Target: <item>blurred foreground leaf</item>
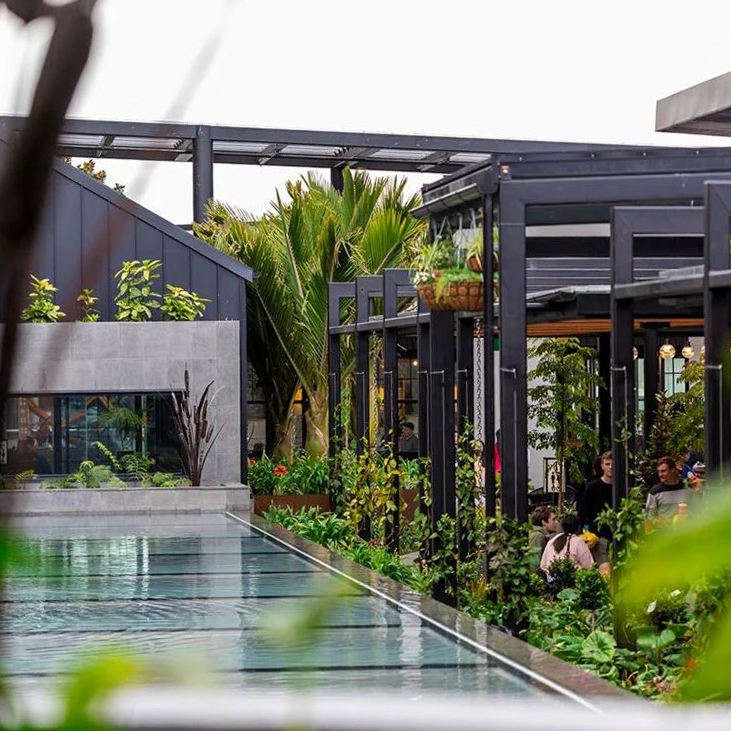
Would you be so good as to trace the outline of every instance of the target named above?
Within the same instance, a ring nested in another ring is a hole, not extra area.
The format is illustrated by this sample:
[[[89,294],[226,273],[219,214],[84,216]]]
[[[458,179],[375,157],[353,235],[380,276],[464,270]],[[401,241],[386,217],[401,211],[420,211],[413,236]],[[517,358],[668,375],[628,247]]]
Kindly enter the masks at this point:
[[[695,512],[686,519],[675,522],[649,536],[627,569],[628,573],[621,594],[617,598],[619,608],[627,613],[641,611],[651,605],[661,591],[704,584],[731,571],[731,492],[725,484],[711,489]],[[696,643],[698,657],[687,666],[687,675],[679,684],[678,696],[685,700],[731,701],[731,613],[728,601],[728,581],[721,580],[715,589],[716,597],[720,607],[713,618],[702,627],[701,635]],[[657,636],[639,638],[638,643],[654,643],[651,649],[658,650],[660,645],[669,643],[670,637]]]

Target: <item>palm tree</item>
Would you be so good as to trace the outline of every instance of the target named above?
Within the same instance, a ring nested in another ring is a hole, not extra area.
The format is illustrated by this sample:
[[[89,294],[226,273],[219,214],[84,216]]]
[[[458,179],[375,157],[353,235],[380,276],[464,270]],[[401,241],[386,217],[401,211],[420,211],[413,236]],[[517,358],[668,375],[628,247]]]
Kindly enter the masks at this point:
[[[237,210],[215,201],[209,207],[207,223],[195,229],[198,235],[252,267],[257,275],[251,288],[266,317],[262,325],[270,334],[262,334],[262,340],[281,350],[296,375],[297,383],[309,397],[309,409],[306,413],[309,451],[322,453],[327,447],[327,383],[328,282],[352,280],[356,275],[378,273],[387,267],[405,266],[424,236],[425,225],[410,214],[419,202],[417,196],[404,197],[405,180],[372,179],[364,173],[344,170],[342,194],[312,174],[286,185],[288,200],[278,193],[270,211],[257,221]]]

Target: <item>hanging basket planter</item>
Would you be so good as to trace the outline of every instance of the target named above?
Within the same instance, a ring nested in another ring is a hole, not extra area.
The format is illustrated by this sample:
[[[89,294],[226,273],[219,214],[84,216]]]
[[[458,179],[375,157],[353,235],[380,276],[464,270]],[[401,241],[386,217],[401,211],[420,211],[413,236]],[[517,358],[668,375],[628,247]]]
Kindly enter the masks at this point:
[[[464,281],[451,283],[448,291],[443,293],[441,297],[437,299],[435,282],[418,285],[417,290],[420,297],[427,305],[431,311],[482,311],[484,299],[482,282],[477,280],[466,280]]]

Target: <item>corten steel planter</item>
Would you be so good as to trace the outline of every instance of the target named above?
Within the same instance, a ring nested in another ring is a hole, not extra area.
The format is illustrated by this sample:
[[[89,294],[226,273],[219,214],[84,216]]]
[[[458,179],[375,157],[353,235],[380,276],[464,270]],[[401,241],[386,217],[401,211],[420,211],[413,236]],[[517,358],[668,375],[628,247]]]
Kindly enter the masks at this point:
[[[436,293],[436,283],[421,284],[417,288],[418,294],[427,305],[431,311],[482,311],[484,298],[483,291],[483,283],[478,280],[466,280],[462,282],[451,283],[448,291],[437,300]]]
[[[415,512],[418,507],[418,491],[415,489],[407,489],[404,488],[400,489],[402,517],[403,522],[409,522],[413,520]]]
[[[254,495],[254,512],[258,515],[262,515],[272,506],[280,508],[289,508],[295,513],[304,508],[310,508],[314,507],[325,513],[330,510],[329,495],[318,493],[313,494],[291,495]]]

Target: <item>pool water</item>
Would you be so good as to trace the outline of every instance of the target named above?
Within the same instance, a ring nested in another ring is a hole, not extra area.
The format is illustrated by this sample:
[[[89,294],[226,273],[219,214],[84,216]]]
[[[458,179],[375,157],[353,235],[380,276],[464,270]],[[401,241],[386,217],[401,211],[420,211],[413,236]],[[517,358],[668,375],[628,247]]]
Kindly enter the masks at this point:
[[[492,658],[436,630],[416,614],[392,604],[291,551],[246,524],[225,515],[170,515],[141,516],[131,515],[27,518],[16,521],[15,528],[31,540],[37,556],[7,579],[1,623],[4,670],[17,685],[53,682],[65,674],[80,656],[109,646],[160,657],[183,658],[191,667],[206,668],[210,682],[243,689],[308,687],[331,690],[383,689],[407,691],[417,696],[425,690],[481,692],[513,697],[542,695],[541,691]],[[293,618],[322,600],[328,610],[316,619],[317,630],[300,639],[274,643],[260,628],[280,612]]]

